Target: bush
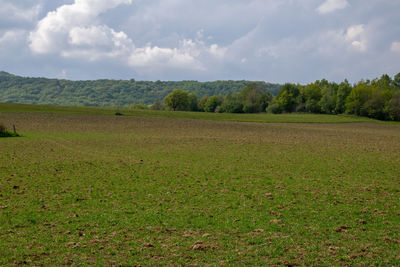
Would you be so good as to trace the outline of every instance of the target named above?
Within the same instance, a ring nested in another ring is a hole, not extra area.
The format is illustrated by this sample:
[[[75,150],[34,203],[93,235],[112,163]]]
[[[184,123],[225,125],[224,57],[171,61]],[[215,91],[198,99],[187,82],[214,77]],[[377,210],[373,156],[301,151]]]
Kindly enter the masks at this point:
[[[5,133],[7,129],[6,128],[4,125],[5,124],[0,123],[0,133]]]
[[[146,110],[150,109],[148,105],[142,104],[132,104],[131,106],[130,104],[130,109],[133,110]]]
[[[16,133],[14,133],[7,131],[7,128],[3,125],[5,124],[0,123],[0,137],[15,137],[20,136]]]
[[[153,110],[164,110],[164,106],[158,101],[155,102],[155,103],[151,105],[150,109]]]
[[[213,95],[215,96],[208,97],[208,98],[204,106],[204,111],[207,112],[215,112],[217,107],[221,105],[222,103],[221,97],[217,96]]]

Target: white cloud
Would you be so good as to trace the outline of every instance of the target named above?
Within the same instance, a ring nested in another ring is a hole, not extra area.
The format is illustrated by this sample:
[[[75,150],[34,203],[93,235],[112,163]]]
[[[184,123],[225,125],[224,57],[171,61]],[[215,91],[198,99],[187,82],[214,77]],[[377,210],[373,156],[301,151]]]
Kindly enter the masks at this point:
[[[348,28],[345,35],[345,40],[350,43],[352,47],[358,51],[363,52],[367,51],[367,42],[364,32],[365,34],[365,26],[362,24],[358,25],[354,25]]]
[[[99,15],[121,4],[130,4],[132,0],[75,0],[74,4],[61,6],[55,11],[48,13],[46,17],[39,22],[35,30],[30,33],[30,49],[37,54],[58,54],[66,58],[85,59],[91,61],[110,59],[116,60],[133,67],[164,66],[169,66],[179,68],[187,68],[199,70],[204,68],[197,58],[204,53],[220,59],[224,56],[226,49],[215,44],[208,46],[201,40],[204,35],[204,30],[197,31],[197,40],[185,39],[181,42],[180,47],[172,48],[147,45],[144,47],[137,47],[125,32],[115,30],[106,25],[101,24]]]
[[[348,28],[346,34],[346,39],[351,40],[356,39],[354,38],[359,38],[364,31],[364,25],[360,24],[361,25],[355,25]]]
[[[100,37],[100,42],[105,40],[101,38],[105,35],[109,35],[110,30],[106,27],[91,27],[97,24],[97,18],[100,14],[121,4],[130,4],[132,0],[76,0],[72,5],[64,5],[60,7],[55,11],[48,13],[46,17],[39,22],[35,30],[30,33],[30,49],[35,53],[39,54],[56,53],[65,48],[65,44],[77,45],[77,42],[83,41],[85,40],[77,40],[84,37],[77,37],[77,33],[84,33],[89,34],[93,37]],[[93,44],[97,42],[97,39],[92,39]]]
[[[323,3],[316,9],[318,13],[323,14],[325,14],[333,12],[337,10],[344,9],[349,6],[349,3],[346,1],[348,0],[327,0]]]
[[[400,42],[398,41],[396,41],[392,43],[391,47],[391,51],[396,53],[400,53]]]
[[[131,55],[129,63],[131,66],[138,67],[147,67],[169,66],[179,68],[189,68],[195,70],[206,70],[206,69],[200,59],[209,55],[216,59],[224,57],[227,50],[227,48],[217,46],[219,45],[214,44],[210,46],[205,45],[204,41],[198,40],[194,41],[190,39],[188,40],[184,39],[180,44],[178,48],[161,48],[157,46],[153,47],[149,45],[143,48],[136,48]]]
[[[168,48],[164,48],[147,46],[147,47],[135,49],[130,58],[129,62],[131,66],[138,67],[149,67],[147,66],[158,67],[164,65],[168,65],[172,67],[186,67],[195,68],[195,59],[190,53],[186,53],[179,49],[175,48],[174,49]]]
[[[22,30],[10,30],[3,33],[5,34],[1,35],[0,36],[0,45],[15,43],[21,41],[24,37],[25,39],[26,31]]]
[[[33,6],[27,7],[22,8],[15,4],[16,3],[12,3],[2,0],[0,0],[0,16],[3,20],[5,18],[10,21],[10,20],[16,22],[31,22],[35,20],[39,14],[42,9],[42,5],[41,4],[37,4]]]

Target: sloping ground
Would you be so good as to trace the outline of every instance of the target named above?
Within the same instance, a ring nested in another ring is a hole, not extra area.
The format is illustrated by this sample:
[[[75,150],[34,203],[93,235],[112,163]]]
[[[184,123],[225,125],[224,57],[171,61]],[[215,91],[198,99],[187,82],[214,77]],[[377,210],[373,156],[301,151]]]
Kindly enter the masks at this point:
[[[152,104],[157,101],[161,101],[171,92],[176,89],[181,89],[186,91],[195,93],[200,97],[207,95],[225,95],[229,93],[239,92],[251,82],[249,81],[219,81],[209,82],[187,81],[158,81],[154,82],[150,81],[120,80],[110,80],[106,79],[83,81],[74,81],[57,79],[37,78],[22,77],[0,71],[0,102],[35,104],[45,104],[79,106],[127,106],[136,103]],[[282,85],[261,82],[272,94],[276,94],[280,89]]]
[[[0,120],[6,124],[15,123],[24,137],[0,140],[0,265],[136,265],[141,266],[164,265],[311,265],[324,266],[363,265],[400,266],[400,189],[400,129],[399,125],[369,123],[299,124],[236,122],[164,118],[69,114],[21,113],[0,113]]]

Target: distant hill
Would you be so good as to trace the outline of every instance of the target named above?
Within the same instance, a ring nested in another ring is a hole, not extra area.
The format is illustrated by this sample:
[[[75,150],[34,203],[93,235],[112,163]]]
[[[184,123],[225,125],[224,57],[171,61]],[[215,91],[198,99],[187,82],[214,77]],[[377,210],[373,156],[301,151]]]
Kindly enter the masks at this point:
[[[121,80],[109,80],[105,79],[89,81],[74,81],[58,79],[36,78],[23,77],[10,74],[0,70],[0,102],[35,104],[63,105],[74,106],[127,106],[131,104],[151,104],[157,101],[162,101],[164,97],[175,89],[181,89],[190,92],[196,93],[198,97],[232,93],[240,91],[251,81],[216,81],[212,82],[182,81],[175,82],[169,81],[159,81],[153,82],[149,81]],[[261,82],[274,96],[280,89],[282,85]]]

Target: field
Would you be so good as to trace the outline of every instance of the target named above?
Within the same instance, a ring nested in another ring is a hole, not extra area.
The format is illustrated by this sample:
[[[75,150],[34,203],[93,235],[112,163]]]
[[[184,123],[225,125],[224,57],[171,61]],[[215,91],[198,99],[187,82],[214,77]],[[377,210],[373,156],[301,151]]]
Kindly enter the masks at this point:
[[[64,265],[146,266],[157,265],[239,266],[286,265],[347,266],[351,265],[400,266],[400,124],[381,123],[356,117],[305,115],[239,115],[203,114],[204,118],[192,113],[156,113],[148,111],[132,111],[131,116],[111,116],[114,111],[105,109],[87,111],[76,108],[63,108],[58,112],[48,107],[4,105],[0,106],[0,121],[9,127],[14,124],[22,137],[0,139],[0,265]]]

